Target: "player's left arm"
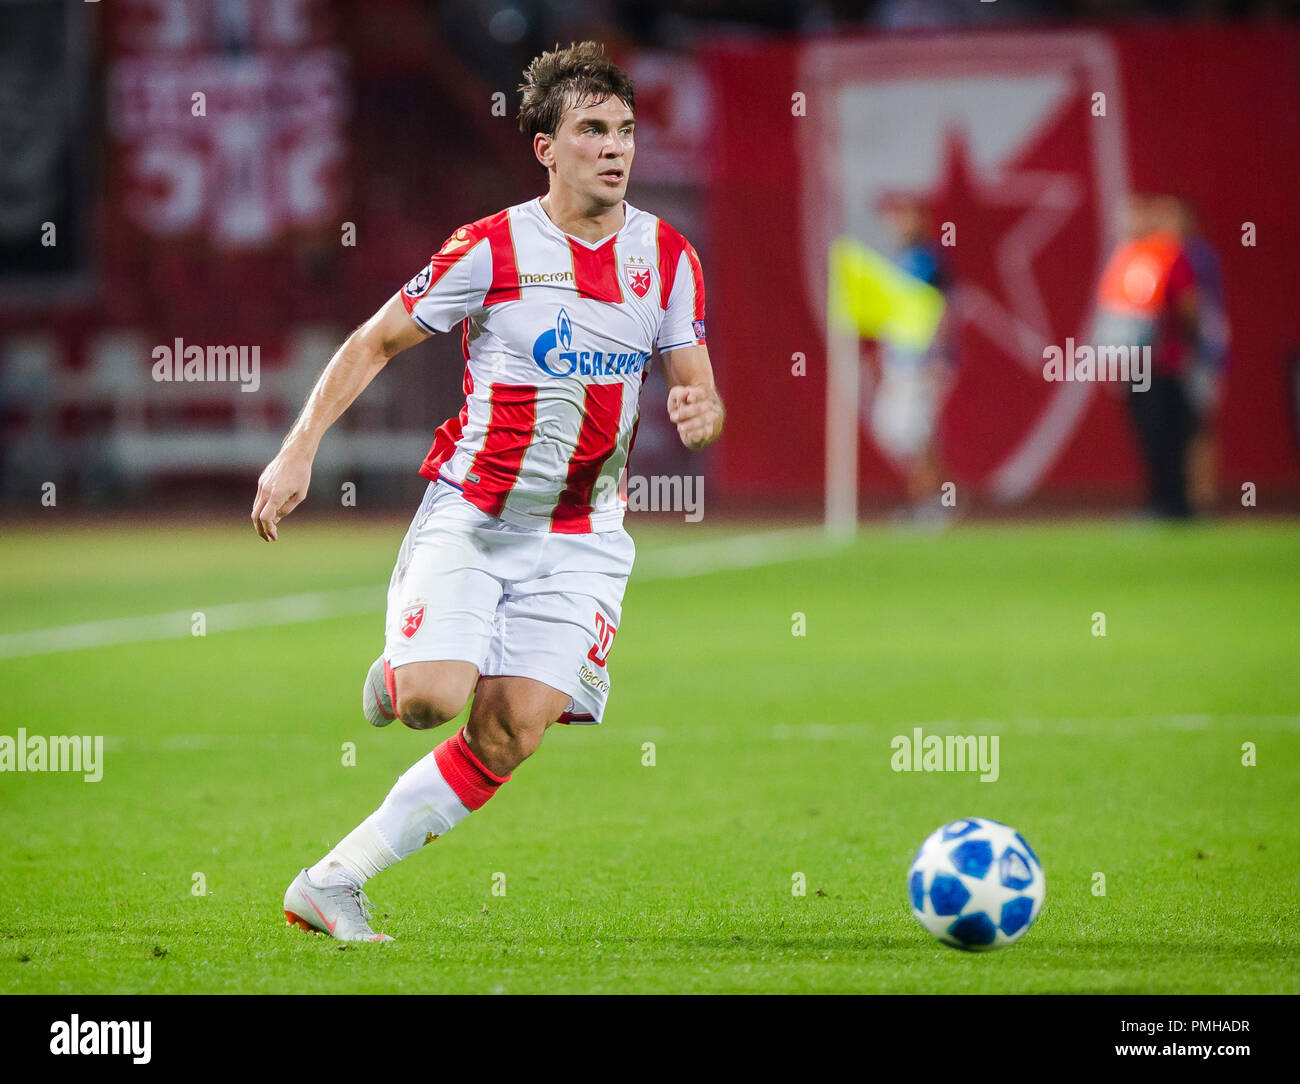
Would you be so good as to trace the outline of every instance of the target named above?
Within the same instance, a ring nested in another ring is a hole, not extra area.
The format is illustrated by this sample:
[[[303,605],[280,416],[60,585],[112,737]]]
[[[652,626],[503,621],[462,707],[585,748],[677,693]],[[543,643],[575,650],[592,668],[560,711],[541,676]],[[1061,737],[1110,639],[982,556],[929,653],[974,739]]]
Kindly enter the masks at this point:
[[[670,420],[676,425],[679,436],[685,446],[693,450],[701,450],[721,436],[725,415],[724,407],[716,387],[707,347],[702,343],[677,348],[662,354],[665,378],[670,390],[667,403]]]

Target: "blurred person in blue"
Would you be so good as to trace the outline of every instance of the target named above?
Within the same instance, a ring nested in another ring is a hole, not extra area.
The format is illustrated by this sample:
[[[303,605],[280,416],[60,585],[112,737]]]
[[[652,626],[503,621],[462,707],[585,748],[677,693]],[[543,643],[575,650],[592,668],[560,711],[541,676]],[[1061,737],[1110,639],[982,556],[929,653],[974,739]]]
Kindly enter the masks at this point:
[[[910,515],[924,521],[941,514],[939,488],[943,473],[941,448],[936,425],[952,382],[951,320],[944,305],[945,314],[928,346],[922,349],[885,337],[878,340],[879,380],[870,403],[870,425],[877,445],[903,475]],[[950,278],[941,247],[935,242],[927,208],[920,200],[909,196],[894,196],[885,201],[881,209],[894,247],[890,256],[894,264],[908,276],[939,291],[947,300]]]

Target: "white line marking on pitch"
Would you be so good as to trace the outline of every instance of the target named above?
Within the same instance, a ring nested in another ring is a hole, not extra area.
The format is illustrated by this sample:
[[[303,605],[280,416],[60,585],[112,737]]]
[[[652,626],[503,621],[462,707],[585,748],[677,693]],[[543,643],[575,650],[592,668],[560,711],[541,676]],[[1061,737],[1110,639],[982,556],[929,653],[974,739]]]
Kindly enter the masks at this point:
[[[216,605],[186,610],[0,634],[0,659],[26,657],[123,644],[190,637],[195,612],[203,612],[209,634],[383,611],[387,586],[351,588]],[[638,561],[632,575],[632,582],[676,579],[812,558],[828,553],[836,546],[826,540],[820,527],[781,530],[726,537],[654,551]]]
[[[941,728],[970,734],[983,725],[988,733],[1032,737],[1067,735],[1093,738],[1116,730],[1126,732],[1162,732],[1186,730],[1184,718],[1175,714],[1055,719],[989,720],[947,720],[931,722],[829,723],[782,724],[748,731],[746,741],[782,743],[793,741],[846,741],[872,743],[887,751],[894,732],[907,733],[919,725],[929,733],[942,734]],[[124,751],[167,753],[245,751],[250,747],[286,752],[319,748],[319,734],[259,732],[254,733],[105,735],[104,749],[115,754]],[[1232,714],[1201,716],[1200,730],[1209,733],[1246,725],[1264,731],[1300,731],[1300,715]],[[638,727],[638,738],[658,740],[672,732],[674,745],[734,745],[734,730],[704,724],[681,730],[656,726]],[[583,730],[582,748],[593,742],[627,743],[627,734],[617,728],[589,727]]]

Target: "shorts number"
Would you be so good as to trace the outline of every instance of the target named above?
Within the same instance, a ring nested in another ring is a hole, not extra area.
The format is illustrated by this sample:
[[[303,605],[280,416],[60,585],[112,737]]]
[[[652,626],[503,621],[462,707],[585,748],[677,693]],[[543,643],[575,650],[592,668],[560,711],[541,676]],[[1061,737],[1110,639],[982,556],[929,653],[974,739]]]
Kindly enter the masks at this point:
[[[598,666],[604,668],[616,634],[617,628],[608,622],[602,613],[598,611],[595,615],[596,641],[588,652],[588,659]]]

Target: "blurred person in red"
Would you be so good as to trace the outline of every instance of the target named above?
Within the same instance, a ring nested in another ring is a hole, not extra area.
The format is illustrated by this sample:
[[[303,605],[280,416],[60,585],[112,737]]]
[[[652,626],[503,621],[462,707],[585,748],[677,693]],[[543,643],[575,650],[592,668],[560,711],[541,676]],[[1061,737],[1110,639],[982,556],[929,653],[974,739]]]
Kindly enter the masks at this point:
[[[1164,518],[1185,518],[1191,514],[1187,488],[1187,451],[1196,426],[1188,385],[1188,372],[1199,338],[1200,313],[1194,272],[1177,232],[1168,197],[1136,193],[1129,200],[1127,236],[1116,248],[1102,274],[1097,293],[1097,319],[1092,338],[1097,348],[1122,346],[1142,351],[1149,359],[1150,381],[1146,391],[1131,385],[1127,392],[1130,412],[1148,474],[1148,508],[1154,515]]]

